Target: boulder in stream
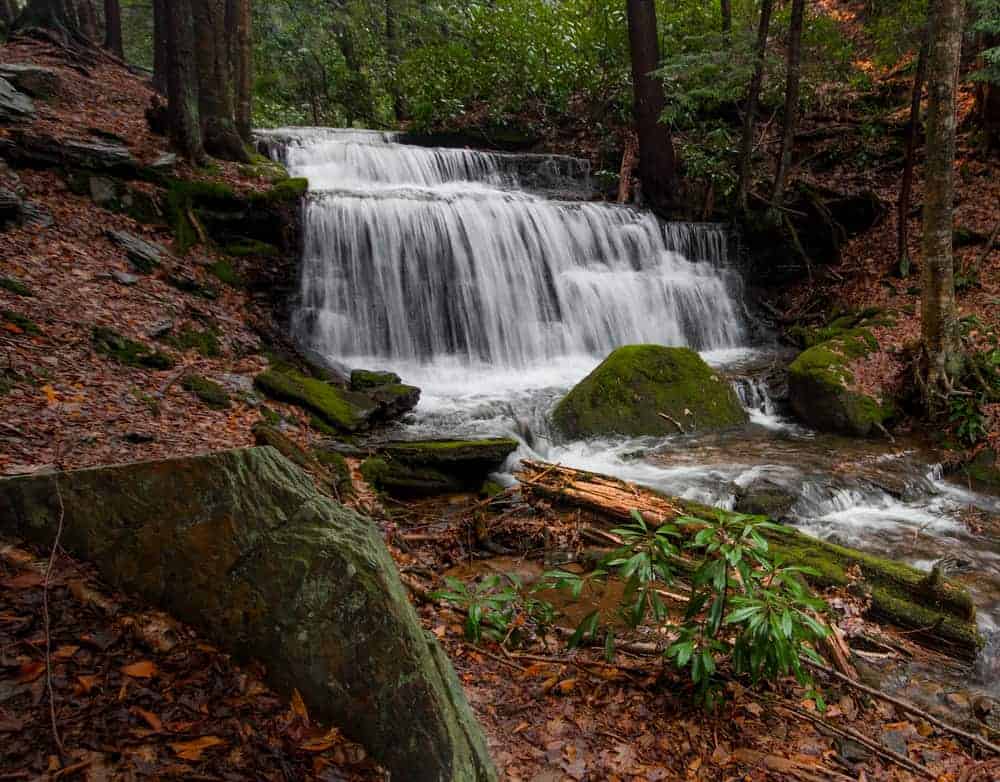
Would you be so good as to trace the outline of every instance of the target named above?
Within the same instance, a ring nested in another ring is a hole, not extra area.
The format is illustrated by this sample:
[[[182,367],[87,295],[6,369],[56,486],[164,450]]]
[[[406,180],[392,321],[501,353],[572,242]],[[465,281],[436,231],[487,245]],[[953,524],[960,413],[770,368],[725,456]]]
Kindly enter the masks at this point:
[[[609,435],[658,436],[728,428],[745,423],[748,417],[731,385],[712,370],[696,352],[688,348],[647,345],[619,347],[559,402],[554,413],[554,423],[563,436],[576,438]]]
[[[297,688],[315,716],[335,722],[351,739],[359,742],[397,778],[425,782],[486,782],[497,779],[482,735],[451,665],[435,639],[423,630],[374,523],[317,492],[308,476],[272,448],[251,448],[195,457],[78,470],[64,473],[0,479],[0,532],[50,546],[64,507],[63,548],[95,564],[112,585],[140,595],[204,631],[239,657],[260,659],[266,665],[272,685],[287,694]]]
[[[817,344],[802,352],[789,367],[789,398],[793,410],[806,424],[820,430],[867,437],[874,429],[879,429],[895,413],[891,399],[878,397],[861,389],[856,385],[851,363],[879,349],[871,330],[860,328],[848,331],[830,340]]]
[[[427,495],[478,490],[490,473],[500,469],[508,456],[516,450],[518,443],[509,437],[473,440],[442,440],[395,442],[382,445],[376,454],[362,464],[362,473],[367,480],[378,488],[393,494],[404,496]]]

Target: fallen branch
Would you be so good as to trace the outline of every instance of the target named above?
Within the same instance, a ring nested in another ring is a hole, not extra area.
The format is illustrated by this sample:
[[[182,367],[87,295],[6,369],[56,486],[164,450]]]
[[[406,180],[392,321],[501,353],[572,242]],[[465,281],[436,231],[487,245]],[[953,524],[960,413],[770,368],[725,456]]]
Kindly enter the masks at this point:
[[[681,423],[674,418],[663,412],[658,412],[657,415],[662,418],[676,425],[682,435],[685,431]]]
[[[57,475],[53,479],[55,486],[55,491],[59,506],[59,516],[57,528],[43,582],[43,614],[45,641],[46,688],[49,701],[49,709],[53,736],[61,761],[65,760],[65,751],[59,731],[55,706],[55,697],[52,678],[51,643],[51,628],[49,604],[49,591],[53,570],[60,546],[65,517],[65,508]]]

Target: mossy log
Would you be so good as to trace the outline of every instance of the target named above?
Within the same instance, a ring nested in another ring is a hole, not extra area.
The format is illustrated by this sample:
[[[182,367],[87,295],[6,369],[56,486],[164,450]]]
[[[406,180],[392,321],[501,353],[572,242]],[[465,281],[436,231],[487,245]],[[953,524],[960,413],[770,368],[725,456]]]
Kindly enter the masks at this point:
[[[818,588],[845,587],[862,594],[870,600],[869,617],[905,628],[913,640],[960,659],[972,661],[982,641],[975,624],[975,609],[968,591],[946,580],[933,580],[925,573],[902,563],[822,541],[786,526],[766,533],[771,549],[789,563],[808,566],[818,571],[808,579]],[[611,477],[541,462],[525,461],[517,475],[524,494],[590,511],[599,523],[618,523],[629,520],[633,510],[637,510],[649,524],[662,524],[683,515],[699,518],[713,518],[718,509],[665,494]]]

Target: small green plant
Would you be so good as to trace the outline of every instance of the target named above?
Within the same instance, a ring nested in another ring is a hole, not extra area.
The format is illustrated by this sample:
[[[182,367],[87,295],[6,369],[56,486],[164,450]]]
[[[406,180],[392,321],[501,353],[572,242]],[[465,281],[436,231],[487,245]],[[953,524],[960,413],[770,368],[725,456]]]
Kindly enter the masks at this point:
[[[466,614],[465,633],[469,641],[478,642],[484,638],[498,642],[506,640],[517,611],[519,583],[511,576],[492,575],[470,585],[454,577],[445,577],[446,589],[433,593],[430,597],[452,603]],[[505,578],[509,583],[503,584]]]
[[[984,438],[987,432],[982,412],[982,397],[977,395],[961,396],[952,395],[948,401],[948,420],[960,441],[969,446],[975,445]]]

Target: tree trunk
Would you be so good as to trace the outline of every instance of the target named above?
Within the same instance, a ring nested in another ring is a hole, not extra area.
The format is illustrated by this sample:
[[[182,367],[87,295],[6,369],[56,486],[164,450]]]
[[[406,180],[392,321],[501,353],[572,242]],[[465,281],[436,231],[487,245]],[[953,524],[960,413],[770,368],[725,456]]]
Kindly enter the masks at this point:
[[[756,45],[754,70],[748,90],[745,112],[741,150],[739,177],[736,196],[739,208],[743,211],[747,212],[747,193],[750,183],[754,135],[755,117],[764,76],[766,48],[774,0],[762,0],[761,12]]]
[[[732,26],[732,7],[731,0],[720,0],[722,24],[722,32],[728,37],[731,32]]]
[[[805,5],[805,0],[793,0],[792,5],[787,56],[787,72],[783,124],[783,135],[772,195],[772,203],[779,208],[782,204],[787,176],[790,169],[798,116],[800,78],[801,80],[801,44]]]
[[[390,71],[390,88],[393,100],[394,115],[397,121],[401,121],[404,117],[405,113],[399,80],[400,49],[398,31],[397,11],[395,7],[396,0],[385,0],[385,26],[386,48]]]
[[[1000,150],[1000,85],[994,80],[986,80],[978,83],[976,92],[977,108],[977,115],[983,129],[987,151],[995,151]],[[980,47],[979,68],[987,67],[982,52],[988,49],[1000,47],[1000,34],[987,35],[983,33]]]
[[[227,0],[203,0],[195,5],[196,58],[199,84],[198,99],[205,150],[210,154],[221,159],[248,162],[249,158],[235,125],[235,108],[232,73],[230,38],[227,28]]]
[[[235,95],[235,117],[237,130],[245,142],[250,142],[252,135],[252,106],[253,72],[252,54],[253,50],[252,37],[252,17],[251,0],[236,0],[237,4],[235,46],[236,57],[234,65]]]
[[[920,122],[920,107],[927,66],[928,52],[927,32],[925,32],[918,56],[911,97],[910,112],[904,151],[904,165],[899,200],[897,206],[897,257],[900,276],[908,276],[911,263],[908,247],[908,221],[911,197],[915,154]]]
[[[119,58],[124,59],[121,13],[120,0],[104,0],[105,20],[105,37],[104,48]]]
[[[168,91],[168,60],[167,43],[168,39],[167,22],[167,4],[170,0],[153,0],[153,15],[154,19],[153,34],[154,73],[152,82],[155,90],[162,95],[166,95]]]
[[[64,39],[80,40],[81,36],[76,8],[71,0],[30,0],[16,20],[14,29],[41,28],[54,32]]]
[[[932,0],[930,7],[930,27],[928,73],[928,95],[923,224],[921,313],[922,317],[922,340],[925,376],[925,399],[929,413],[937,412],[951,389],[953,380],[962,367],[955,295],[952,247],[953,227],[952,205],[956,135],[956,94],[962,42],[963,0]]]
[[[175,145],[192,163],[201,164],[205,159],[199,118],[198,75],[195,59],[195,38],[193,21],[192,0],[163,0],[163,7],[165,11],[168,59],[167,64],[168,98],[170,133]]]
[[[12,3],[12,0],[0,0],[0,25],[5,29],[9,29],[14,23],[16,16],[15,10]]]
[[[653,0],[627,0],[627,10],[634,98],[634,111],[639,147],[639,172],[642,191],[647,201],[655,208],[669,209],[676,201],[675,156],[670,129],[659,121],[666,105],[662,83],[651,74],[659,65],[659,50],[655,4]]]
[[[81,34],[90,41],[95,42],[99,41],[98,19],[96,11],[93,4],[93,0],[78,0],[77,5],[77,13],[79,21]]]

